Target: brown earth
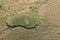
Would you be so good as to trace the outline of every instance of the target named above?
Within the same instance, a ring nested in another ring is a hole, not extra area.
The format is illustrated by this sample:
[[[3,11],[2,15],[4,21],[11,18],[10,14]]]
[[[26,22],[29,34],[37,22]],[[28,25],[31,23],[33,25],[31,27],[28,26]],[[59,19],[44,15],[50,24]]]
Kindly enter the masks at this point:
[[[37,27],[33,29],[27,29],[19,27],[12,29],[4,29],[7,28],[6,24],[6,20],[10,17],[19,12],[19,11],[26,10],[29,8],[29,4],[31,3],[31,0],[28,2],[28,0],[25,1],[21,0],[21,2],[18,0],[17,1],[7,0],[4,5],[5,9],[1,10],[0,11],[0,17],[2,18],[2,25],[0,27],[0,40],[60,40],[60,0],[49,0],[48,3],[44,4],[43,1],[44,0],[41,0],[41,2],[38,6],[38,8],[37,8],[40,15],[43,19],[41,22],[42,25],[35,26]],[[32,4],[33,4],[35,0],[32,0]],[[1,17],[1,16],[2,16],[3,17]],[[45,25],[46,24],[48,25]]]

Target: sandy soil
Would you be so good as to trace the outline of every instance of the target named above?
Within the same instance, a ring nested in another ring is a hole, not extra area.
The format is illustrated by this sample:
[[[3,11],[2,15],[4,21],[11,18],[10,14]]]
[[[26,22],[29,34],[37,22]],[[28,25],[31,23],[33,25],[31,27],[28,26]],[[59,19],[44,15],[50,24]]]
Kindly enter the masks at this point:
[[[12,29],[4,29],[8,26],[6,26],[6,21],[7,19],[20,11],[29,9],[29,5],[27,5],[27,3],[30,4],[31,2],[31,0],[28,2],[28,0],[26,0],[26,2],[22,0],[20,2],[19,0],[17,1],[7,0],[4,5],[4,8],[6,8],[0,11],[0,15],[2,16],[1,19],[3,17],[2,21],[3,19],[2,23],[3,23],[1,27],[0,25],[0,40],[60,40],[60,0],[49,0],[48,3],[44,4],[43,1],[44,0],[41,0],[41,4],[39,5],[37,9],[40,15],[43,19],[41,23],[43,25],[38,25],[36,28],[32,29],[28,30],[30,29],[26,29],[19,27]],[[33,0],[32,2],[33,4],[35,0]],[[49,25],[44,25],[44,24],[48,24]],[[41,5],[42,5],[42,6],[41,7]]]

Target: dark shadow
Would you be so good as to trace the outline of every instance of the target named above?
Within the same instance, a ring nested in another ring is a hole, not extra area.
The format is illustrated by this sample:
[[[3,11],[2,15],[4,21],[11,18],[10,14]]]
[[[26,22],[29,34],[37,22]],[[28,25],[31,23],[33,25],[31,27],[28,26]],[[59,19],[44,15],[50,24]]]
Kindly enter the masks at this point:
[[[0,9],[2,9],[2,6],[0,4]]]
[[[27,29],[32,29],[39,25],[39,24],[34,25],[33,27],[27,28],[26,26],[20,25],[16,25],[10,26],[7,22],[7,26],[10,28],[14,28],[19,27],[19,26],[24,28]]]

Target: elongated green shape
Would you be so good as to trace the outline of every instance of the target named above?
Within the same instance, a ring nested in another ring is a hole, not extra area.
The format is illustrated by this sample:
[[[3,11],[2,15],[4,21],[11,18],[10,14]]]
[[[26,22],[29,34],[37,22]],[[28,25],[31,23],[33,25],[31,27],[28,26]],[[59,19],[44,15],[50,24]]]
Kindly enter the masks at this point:
[[[7,24],[11,27],[21,26],[25,28],[29,28],[27,29],[32,28],[33,28],[38,24],[40,20],[39,21],[39,16],[35,9],[32,9],[25,12],[22,12],[15,15],[11,18],[7,20]]]

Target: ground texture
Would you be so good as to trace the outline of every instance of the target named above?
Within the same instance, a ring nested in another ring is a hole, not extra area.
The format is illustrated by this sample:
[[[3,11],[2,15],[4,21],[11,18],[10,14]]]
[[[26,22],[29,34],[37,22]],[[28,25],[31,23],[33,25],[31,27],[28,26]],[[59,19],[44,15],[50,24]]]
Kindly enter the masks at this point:
[[[37,28],[31,29],[27,29],[19,27],[12,29],[8,29],[6,25],[6,21],[7,19],[12,17],[13,16],[17,13],[23,10],[24,10],[24,11],[29,9],[30,5],[30,4],[34,5],[34,2],[37,0],[28,0],[30,1],[26,0],[14,0],[16,1],[10,0],[6,0],[6,2],[4,4],[2,9],[0,9],[0,40],[60,40],[60,0],[50,0],[46,3],[45,4],[44,0],[39,0],[40,2],[38,4],[37,6],[36,4],[37,10],[38,11],[40,16],[42,16],[40,17],[44,19],[39,23],[43,25],[39,25],[35,27]]]

